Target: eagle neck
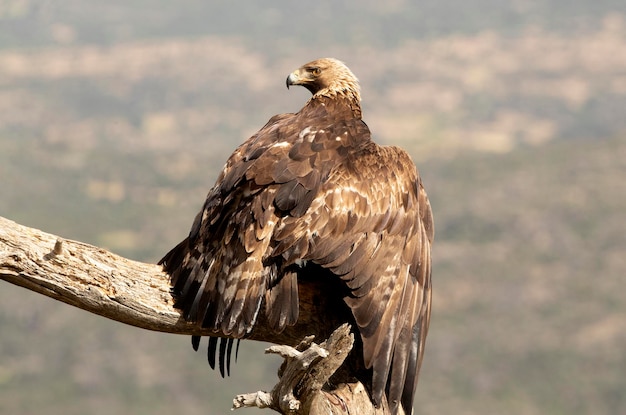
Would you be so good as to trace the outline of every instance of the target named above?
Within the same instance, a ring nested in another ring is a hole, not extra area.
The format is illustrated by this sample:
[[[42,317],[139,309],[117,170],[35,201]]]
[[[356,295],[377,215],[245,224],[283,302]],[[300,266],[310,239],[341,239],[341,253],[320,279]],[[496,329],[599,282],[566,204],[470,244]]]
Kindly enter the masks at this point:
[[[332,106],[335,112],[340,112],[341,107],[349,110],[353,117],[357,119],[361,119],[362,115],[359,97],[344,93],[324,94],[317,93],[307,101],[307,106]]]

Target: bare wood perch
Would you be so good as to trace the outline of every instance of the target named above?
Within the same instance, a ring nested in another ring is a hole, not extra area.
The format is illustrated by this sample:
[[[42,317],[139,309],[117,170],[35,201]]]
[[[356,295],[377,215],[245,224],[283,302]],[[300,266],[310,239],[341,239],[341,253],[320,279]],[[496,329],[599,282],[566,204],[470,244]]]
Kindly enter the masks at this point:
[[[119,322],[150,330],[178,334],[197,335],[224,334],[208,331],[185,321],[174,307],[168,277],[158,265],[133,261],[91,245],[58,237],[0,217],[0,279]],[[275,389],[293,395],[296,376],[284,376],[291,371],[300,375],[295,392],[295,400],[303,403],[299,410],[289,411],[287,407],[265,405],[283,413],[312,414],[320,413],[343,414],[351,413],[368,414],[387,414],[388,410],[374,408],[363,385],[356,383],[338,385],[333,391],[322,391],[322,387],[337,368],[341,365],[352,345],[346,347],[345,327],[343,337],[337,334],[318,347],[333,355],[333,359],[319,359],[309,364],[319,372],[315,377],[311,368],[303,371],[301,355],[305,354],[304,346],[311,348],[313,343],[302,344],[299,349],[277,349],[298,351],[297,357],[288,357],[279,382]],[[328,289],[323,281],[304,280],[299,282],[300,300],[300,316],[297,324],[278,334],[268,329],[263,318],[259,321],[250,339],[286,345],[296,345],[312,332],[323,339],[342,323],[327,312],[337,306],[322,294]],[[277,395],[271,399],[291,399]]]
[[[327,340],[318,345],[312,341],[312,337],[307,337],[295,348],[288,346],[273,346],[267,349],[265,353],[280,354],[285,360],[278,373],[280,380],[270,393],[261,391],[254,393],[238,395],[233,401],[233,410],[245,407],[271,408],[281,413],[339,415],[353,413],[364,415],[384,414],[383,409],[377,409],[372,405],[364,388],[360,383],[343,384],[332,391],[322,390],[330,378],[341,365],[351,349],[354,341],[349,324],[344,324],[334,331]]]

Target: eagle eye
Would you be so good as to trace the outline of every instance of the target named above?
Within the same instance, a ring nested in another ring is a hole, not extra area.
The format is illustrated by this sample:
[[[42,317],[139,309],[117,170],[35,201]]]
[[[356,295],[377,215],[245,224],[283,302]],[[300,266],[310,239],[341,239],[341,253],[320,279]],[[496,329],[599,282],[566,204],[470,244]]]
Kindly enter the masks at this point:
[[[312,67],[308,68],[309,72],[316,76],[317,76],[321,73],[321,69],[318,67]]]

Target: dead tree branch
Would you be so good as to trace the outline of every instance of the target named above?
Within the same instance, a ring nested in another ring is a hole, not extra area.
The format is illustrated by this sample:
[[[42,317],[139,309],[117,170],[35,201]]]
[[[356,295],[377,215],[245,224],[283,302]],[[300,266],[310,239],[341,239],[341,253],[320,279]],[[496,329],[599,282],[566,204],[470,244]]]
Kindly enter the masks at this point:
[[[319,345],[313,342],[311,337],[307,337],[295,348],[288,346],[273,346],[267,349],[265,353],[280,354],[285,360],[278,373],[279,381],[270,393],[261,391],[253,393],[238,395],[233,401],[233,409],[247,407],[270,408],[285,414],[303,414],[346,415],[353,413],[368,415],[384,414],[384,410],[375,408],[372,404],[362,384],[358,383],[341,384],[332,391],[322,389],[328,383],[330,378],[343,363],[353,346],[354,338],[349,325],[345,324],[334,331],[328,339]]]
[[[0,217],[0,279],[107,318],[142,328],[161,332],[194,335],[222,335],[186,322],[174,307],[168,277],[158,265],[143,263],[127,259],[97,247],[80,242],[69,240],[28,227]],[[300,316],[297,324],[278,334],[268,329],[262,318],[249,338],[283,345],[272,350],[287,359],[280,372],[280,381],[269,396],[262,393],[240,396],[240,406],[269,407],[286,414],[345,414],[350,413],[369,414],[383,414],[388,412],[373,407],[365,389],[360,383],[342,384],[328,391],[328,379],[343,362],[351,348],[353,339],[348,328],[344,327],[319,346],[309,340],[294,348],[302,338],[314,333],[318,338],[325,338],[342,323],[342,316],[329,316],[328,310],[337,310],[337,300],[323,294],[329,289],[323,279],[305,279],[299,281],[300,303]]]

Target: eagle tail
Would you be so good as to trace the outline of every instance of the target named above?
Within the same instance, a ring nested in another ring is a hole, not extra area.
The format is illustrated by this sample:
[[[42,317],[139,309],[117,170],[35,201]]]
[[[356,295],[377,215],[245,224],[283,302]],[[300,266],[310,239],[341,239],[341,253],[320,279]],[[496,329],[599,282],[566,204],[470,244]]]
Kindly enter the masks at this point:
[[[209,337],[209,342],[207,348],[207,359],[210,367],[214,370],[217,362],[217,365],[223,379],[226,375],[230,376],[231,372],[232,350],[235,339],[229,338],[213,337]],[[195,351],[198,350],[201,337],[199,336],[192,336],[192,345]],[[237,359],[240,339],[237,339],[237,342],[235,354],[235,362]],[[219,343],[219,350],[218,347],[218,341]]]
[[[183,267],[183,263],[189,251],[189,240],[187,237],[175,247],[168,252],[158,263],[163,266],[165,272],[169,274],[171,279],[172,293],[174,295],[175,307],[179,308],[185,297],[184,292],[188,290],[188,281],[191,277],[189,272],[180,272],[189,268]],[[207,359],[211,368],[215,369],[217,361],[221,376],[224,377],[226,373],[230,376],[231,359],[233,339],[222,338],[218,337],[209,337],[209,343],[207,349]],[[201,336],[193,335],[191,339],[193,349],[198,352]],[[219,341],[219,356],[218,353],[218,339]],[[237,345],[237,351],[239,347],[239,339]],[[181,311],[185,312],[186,308]]]

